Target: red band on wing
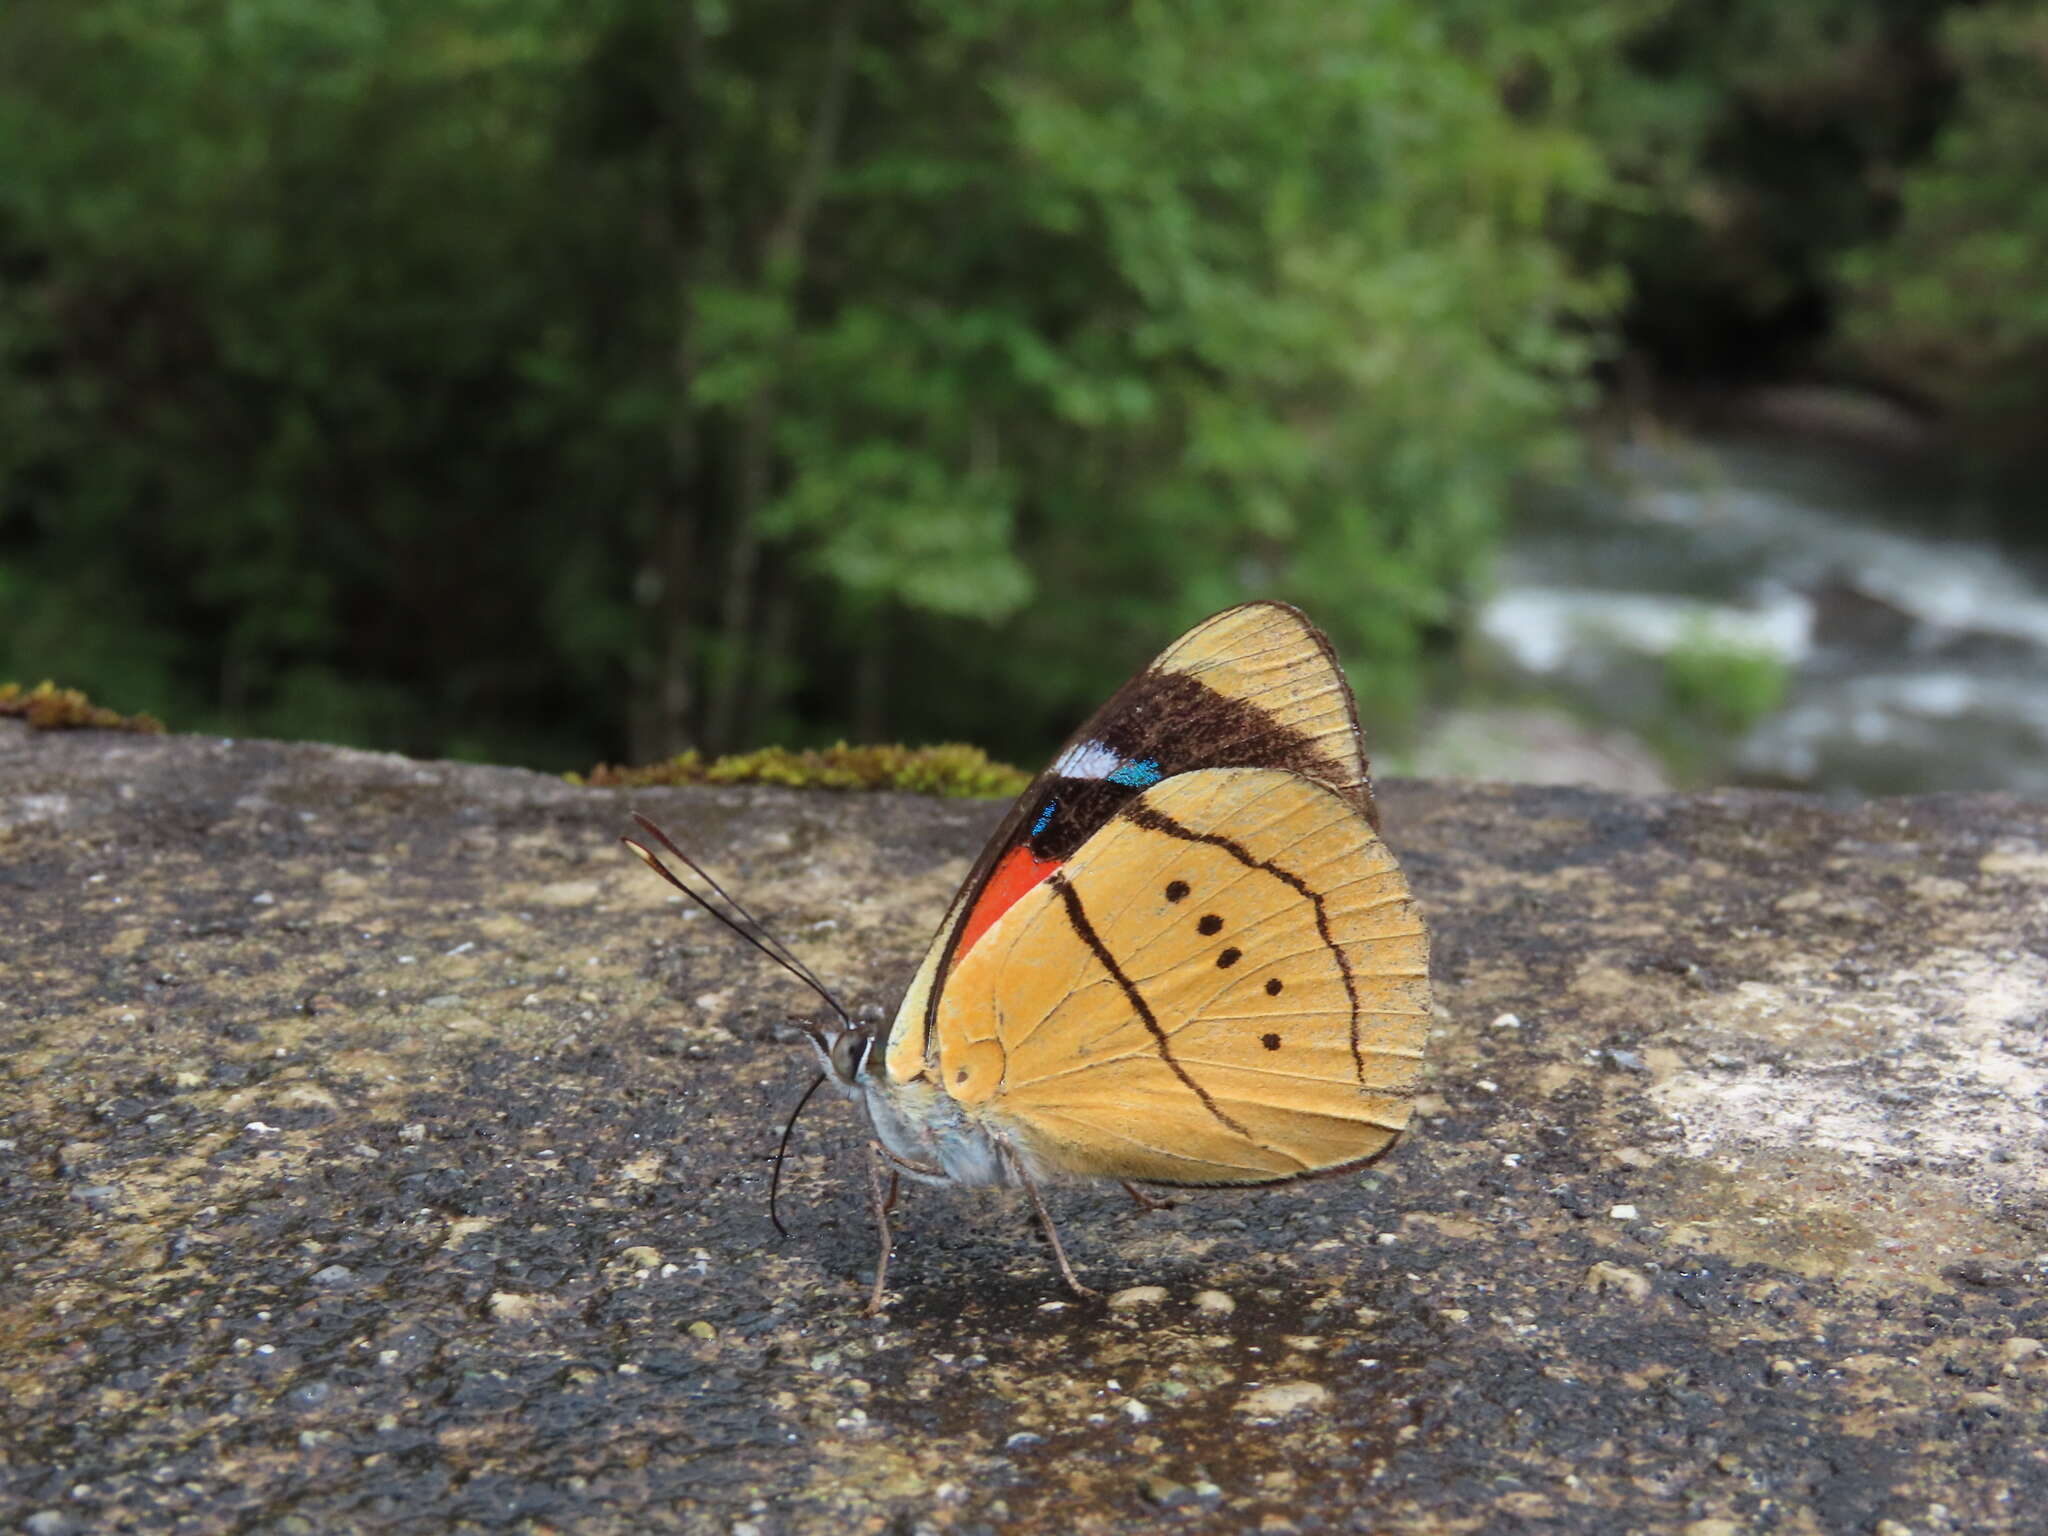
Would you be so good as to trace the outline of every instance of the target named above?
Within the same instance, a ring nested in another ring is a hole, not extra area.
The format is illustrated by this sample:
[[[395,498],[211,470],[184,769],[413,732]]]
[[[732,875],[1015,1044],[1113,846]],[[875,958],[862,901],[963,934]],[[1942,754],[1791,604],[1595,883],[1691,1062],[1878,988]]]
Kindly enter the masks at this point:
[[[1038,860],[1027,844],[1020,844],[1008,851],[992,871],[964,925],[954,955],[956,961],[965,956],[982,934],[1016,901],[1062,865],[1060,859]]]

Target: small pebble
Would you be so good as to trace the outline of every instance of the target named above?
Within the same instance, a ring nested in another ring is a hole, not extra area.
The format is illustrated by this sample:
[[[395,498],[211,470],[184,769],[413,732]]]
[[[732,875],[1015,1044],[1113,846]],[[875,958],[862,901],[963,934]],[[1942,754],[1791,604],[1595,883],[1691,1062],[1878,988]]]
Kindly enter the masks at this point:
[[[59,1510],[45,1509],[30,1514],[23,1523],[22,1529],[29,1536],[66,1536],[72,1529],[69,1519]]]
[[[1140,1285],[1119,1290],[1108,1297],[1107,1304],[1111,1310],[1128,1310],[1162,1303],[1168,1300],[1170,1294],[1164,1287],[1156,1285]]]
[[[1192,1489],[1170,1478],[1157,1474],[1149,1474],[1139,1480],[1139,1491],[1147,1502],[1163,1508],[1179,1507],[1194,1501],[1195,1495]]]
[[[427,1131],[424,1124],[416,1122],[402,1127],[398,1134],[398,1138],[402,1143],[415,1144],[422,1143],[426,1138]]]
[[[1044,1437],[1032,1431],[1019,1431],[1008,1436],[1005,1441],[1005,1448],[1012,1450],[1024,1449],[1042,1443]]]
[[[1519,1029],[1522,1023],[1516,1013],[1504,1012],[1495,1017],[1491,1022],[1491,1027],[1498,1029]]]
[[[1122,1413],[1134,1423],[1142,1424],[1150,1421],[1152,1417],[1150,1409],[1141,1401],[1134,1399],[1127,1399],[1120,1406]]]
[[[716,1327],[708,1321],[702,1319],[691,1322],[685,1331],[693,1337],[706,1340],[710,1340],[716,1337]]]
[[[1197,1311],[1219,1315],[1226,1315],[1236,1311],[1236,1304],[1233,1298],[1226,1293],[1216,1290],[1204,1290],[1197,1293],[1193,1299],[1193,1305]]]
[[[1609,1215],[1612,1219],[1624,1221],[1632,1221],[1638,1219],[1639,1213],[1637,1207],[1632,1204],[1616,1204],[1610,1208]]]
[[[658,1250],[650,1246],[636,1245],[622,1250],[619,1256],[623,1261],[643,1270],[658,1268],[662,1262],[662,1256]]]
[[[310,1277],[313,1284],[323,1286],[335,1286],[343,1284],[354,1278],[354,1272],[348,1266],[336,1263],[329,1265],[317,1271]]]
[[[1586,1271],[1585,1288],[1597,1294],[1616,1294],[1634,1305],[1646,1302],[1653,1293],[1653,1285],[1648,1276],[1626,1266],[1604,1261],[1593,1265]]]
[[[1329,1389],[1318,1383],[1302,1381],[1276,1383],[1260,1388],[1248,1394],[1235,1405],[1235,1411],[1257,1419],[1277,1419],[1305,1409],[1325,1406],[1330,1397]]]
[[[521,1322],[530,1320],[540,1308],[540,1298],[532,1295],[500,1291],[492,1294],[488,1301],[488,1309],[492,1317],[499,1322]]]

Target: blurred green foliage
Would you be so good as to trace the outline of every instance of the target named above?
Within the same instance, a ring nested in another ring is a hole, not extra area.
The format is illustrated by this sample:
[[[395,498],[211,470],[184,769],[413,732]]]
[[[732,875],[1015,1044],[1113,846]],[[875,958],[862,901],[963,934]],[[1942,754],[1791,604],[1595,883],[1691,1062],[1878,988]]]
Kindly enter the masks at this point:
[[[562,766],[839,737],[973,740],[1029,758],[1189,620],[1251,595],[1296,599],[1334,634],[1373,722],[1398,722],[1415,703],[1431,643],[1455,632],[1480,589],[1513,485],[1571,463],[1573,418],[1627,338],[1686,364],[1711,362],[1723,334],[1782,339],[1835,301],[1868,305],[1847,332],[1879,356],[1892,326],[1970,355],[1955,390],[2041,388],[2039,354],[1978,339],[1996,295],[1920,297],[1884,264],[1891,221],[1939,286],[1945,230],[1970,218],[2018,105],[1999,100],[2039,9],[2006,4],[1940,29],[1955,0],[1376,0],[1195,0],[1108,8],[1049,0],[12,0],[0,13],[0,676],[54,673],[192,728],[302,736]],[[1997,257],[2009,297],[2040,304],[2042,266]]]
[[[1681,639],[1664,657],[1664,691],[1673,714],[1703,737],[1717,741],[1740,736],[1780,708],[1789,690],[1791,678],[1789,663],[1772,651],[1728,643],[1700,626]]]
[[[1890,240],[1850,253],[1843,264],[1854,303],[1847,339],[1898,391],[1936,404],[1966,431],[1973,447],[1999,458],[2041,453],[2048,398],[2048,5],[2006,2],[1950,15],[1942,38],[1948,63],[1969,86],[1928,157],[1899,186],[1903,217]]]

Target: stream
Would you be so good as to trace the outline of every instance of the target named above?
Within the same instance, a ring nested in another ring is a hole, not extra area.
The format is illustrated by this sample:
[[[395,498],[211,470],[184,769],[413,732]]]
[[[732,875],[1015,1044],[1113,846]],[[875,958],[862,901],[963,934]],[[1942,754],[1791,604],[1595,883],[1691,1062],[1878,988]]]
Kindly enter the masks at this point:
[[[2048,796],[2048,554],[2000,542],[1982,508],[1878,457],[1800,442],[1726,436],[1641,442],[1607,452],[1601,472],[1572,489],[1539,496],[1519,513],[1479,626],[1497,686],[1562,705],[1588,721],[1625,729],[1689,761],[1684,776],[1708,781],[1778,785],[1849,795],[1997,789]],[[1679,672],[1746,679],[1750,691],[1726,711],[1702,710],[1697,697],[1673,686]]]

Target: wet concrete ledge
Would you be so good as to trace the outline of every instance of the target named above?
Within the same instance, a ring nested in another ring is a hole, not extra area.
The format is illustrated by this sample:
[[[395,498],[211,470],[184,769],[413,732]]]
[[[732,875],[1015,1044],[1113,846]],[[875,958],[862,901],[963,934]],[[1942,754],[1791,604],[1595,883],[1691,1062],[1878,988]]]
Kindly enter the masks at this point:
[[[765,1220],[766,1154],[805,1068],[781,1020],[800,994],[670,899],[615,843],[630,802],[670,823],[855,1001],[889,1000],[997,807],[761,790],[590,792],[529,773],[252,741],[34,734],[0,725],[0,1531],[1043,1532],[1229,1531],[1930,1533],[2041,1530],[2048,1501],[2048,1052],[2048,807],[1988,796],[1829,806],[1759,793],[1635,798],[1568,790],[1391,783],[1385,821],[1435,925],[1441,1008],[1427,1118],[1379,1170],[1284,1191],[1197,1195],[1154,1215],[1084,1190],[1054,1196],[1077,1265],[1123,1304],[1062,1305],[1038,1237],[1005,1198],[923,1189],[909,1195],[889,1316],[859,1315],[871,1246],[850,1109],[834,1104],[799,1132],[785,1243]]]

